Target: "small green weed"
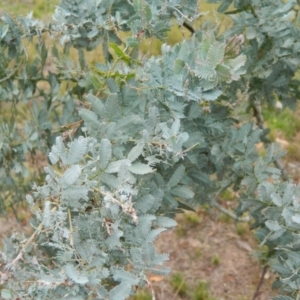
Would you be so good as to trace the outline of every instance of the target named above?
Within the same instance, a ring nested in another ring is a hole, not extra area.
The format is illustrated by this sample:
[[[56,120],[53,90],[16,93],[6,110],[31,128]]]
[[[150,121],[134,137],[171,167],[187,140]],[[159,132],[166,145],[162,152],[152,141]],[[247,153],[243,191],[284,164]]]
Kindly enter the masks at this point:
[[[200,221],[201,221],[199,216],[195,213],[185,213],[184,216],[184,220],[192,225],[195,225],[200,223]]]
[[[288,158],[291,162],[292,160],[299,161],[300,161],[300,146],[298,141],[297,140],[293,143],[290,143],[287,147],[286,149],[288,153]]]
[[[243,236],[249,232],[249,228],[248,224],[244,223],[238,223],[234,226],[236,227],[236,231],[239,236]]]
[[[177,274],[173,274],[170,278],[170,283],[173,288],[174,292],[179,295],[182,296],[186,295],[188,290],[188,286],[185,279],[184,278],[183,274],[179,273],[175,273]]]
[[[180,225],[176,227],[176,233],[179,238],[182,237],[184,237],[186,235],[187,231],[185,228]]]
[[[195,252],[195,256],[196,258],[200,258],[202,255],[202,251],[199,247]]]
[[[300,129],[300,121],[299,117],[297,117],[295,113],[288,108],[285,108],[283,111],[279,112],[275,109],[264,109],[263,111],[263,115],[266,121],[268,126],[271,130],[272,131],[280,130],[284,135],[287,139],[292,139]]]
[[[234,193],[231,189],[227,189],[221,194],[221,198],[228,201],[228,200],[231,201],[236,199],[236,197]]]
[[[212,264],[216,266],[218,266],[220,263],[220,257],[216,254],[214,254],[211,259]]]
[[[233,222],[233,219],[229,216],[227,214],[223,214],[223,213],[219,216],[219,220],[222,222],[227,223],[229,224]]]
[[[149,291],[142,290],[138,292],[138,293],[131,297],[131,300],[152,300],[152,296]]]
[[[209,293],[208,289],[208,285],[207,282],[203,281],[200,281],[197,286],[193,292],[192,291],[191,298],[193,300],[215,300]]]

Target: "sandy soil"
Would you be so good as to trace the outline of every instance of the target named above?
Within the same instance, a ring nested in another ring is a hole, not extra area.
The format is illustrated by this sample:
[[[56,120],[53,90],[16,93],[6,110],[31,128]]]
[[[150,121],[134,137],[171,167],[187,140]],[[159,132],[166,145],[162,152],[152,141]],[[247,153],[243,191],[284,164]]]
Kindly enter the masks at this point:
[[[198,214],[201,221],[197,224],[189,224],[184,216],[178,216],[179,228],[162,234],[157,241],[157,246],[160,252],[166,252],[170,253],[170,260],[167,265],[173,270],[171,274],[182,273],[188,284],[192,289],[201,281],[207,282],[209,291],[213,299],[224,300],[252,300],[261,275],[263,268],[256,257],[253,254],[257,248],[257,244],[253,238],[251,233],[246,231],[242,236],[238,234],[235,224],[218,220],[219,212],[213,211],[209,214],[201,212]],[[154,276],[153,285],[158,300],[171,299],[192,299],[190,295],[179,296],[170,284],[168,277],[159,279]],[[271,288],[271,284],[275,277],[268,270],[264,277],[263,284],[260,289],[259,295],[254,300],[266,300],[275,295]]]

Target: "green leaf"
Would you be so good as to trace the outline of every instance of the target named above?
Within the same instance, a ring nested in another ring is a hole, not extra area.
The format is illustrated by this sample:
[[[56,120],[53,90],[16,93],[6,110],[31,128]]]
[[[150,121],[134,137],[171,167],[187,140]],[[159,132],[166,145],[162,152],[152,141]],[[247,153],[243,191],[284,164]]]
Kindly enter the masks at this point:
[[[131,173],[141,175],[147,174],[155,171],[148,165],[138,162],[136,162],[130,165],[128,169]]]
[[[162,216],[158,216],[155,221],[157,226],[168,228],[171,228],[177,226],[177,222],[175,220],[168,217]]]
[[[207,54],[207,61],[209,62],[210,66],[215,67],[220,63],[223,61],[224,57],[225,45],[220,43],[216,41],[211,45]]]
[[[147,233],[146,242],[151,243],[153,243],[155,241],[159,234],[160,234],[165,231],[167,230],[164,228],[157,228],[155,229],[154,229]]]
[[[100,164],[102,168],[106,168],[107,164],[108,164],[110,159],[111,159],[112,151],[111,144],[109,140],[107,139],[102,139],[100,143]]]
[[[232,71],[236,71],[245,65],[247,58],[245,55],[239,55],[239,56],[231,60],[230,59],[230,64],[233,69]]]
[[[4,299],[12,299],[13,296],[10,290],[6,289],[2,289],[1,292],[1,297]]]
[[[109,299],[112,300],[124,300],[128,297],[130,296],[131,288],[132,285],[131,284],[127,282],[123,282],[112,289],[109,293]]]
[[[275,221],[269,220],[265,222],[266,225],[270,230],[275,231],[281,230],[282,228],[277,221]]]
[[[175,171],[172,175],[167,184],[168,187],[171,188],[175,187],[181,180],[185,173],[185,167],[182,165],[180,165]]]
[[[294,189],[294,184],[290,183],[288,183],[286,188],[282,199],[283,199],[283,201],[284,205],[288,205],[292,202],[294,195],[295,187]]]
[[[139,13],[143,10],[143,3],[145,3],[145,1],[141,0],[133,0],[133,6],[136,12]]]
[[[99,117],[103,117],[103,112],[104,106],[100,99],[91,94],[89,94],[86,96],[86,100],[92,105],[92,111],[98,115]]]
[[[135,208],[139,211],[143,212],[141,213],[146,213],[152,208],[155,203],[156,199],[151,195],[145,195],[135,204]]]
[[[248,28],[247,26],[246,33],[246,38],[249,40],[256,38],[257,34],[258,34],[256,30],[253,26],[249,26]]]
[[[130,62],[131,64],[131,58],[126,54],[125,54],[121,48],[119,48],[117,44],[111,42],[110,44],[109,42],[109,45],[114,51],[118,57],[124,61],[129,64]]]
[[[126,282],[131,284],[132,285],[137,285],[139,281],[139,280],[135,275],[131,273],[121,269],[117,269],[113,270],[113,277],[115,281],[122,282]]]
[[[202,93],[202,97],[204,100],[211,101],[216,100],[218,97],[222,95],[222,91],[220,90],[212,90],[210,91],[204,92]]]
[[[283,205],[283,201],[281,197],[277,194],[276,193],[272,193],[271,196],[271,198],[274,204],[277,206],[281,207]]]
[[[138,143],[137,145],[132,148],[128,154],[127,158],[132,162],[136,160],[143,152],[144,144],[142,143]]]
[[[126,167],[127,169],[130,165],[130,161],[127,159],[124,159],[109,163],[105,170],[106,173],[115,173],[119,172],[121,167]]]
[[[219,6],[217,11],[220,13],[224,13],[229,7],[233,1],[234,0],[224,0],[220,6]]]
[[[149,22],[152,20],[152,12],[150,7],[145,1],[144,3],[145,7],[144,9],[145,13],[146,21]]]
[[[73,142],[72,142],[69,150],[67,163],[71,165],[74,164],[78,163],[82,160],[84,155],[85,155],[87,149],[88,139],[86,138],[80,137]]]
[[[188,199],[190,199],[194,197],[194,192],[189,188],[185,186],[179,186],[181,187],[176,187],[172,189],[171,188],[171,192],[172,194],[181,198]]]
[[[81,173],[81,167],[78,165],[74,165],[67,169],[60,179],[60,183],[64,186],[67,186],[65,187],[72,185],[79,177]]]
[[[126,45],[127,47],[131,47],[135,48],[136,47],[140,44],[140,40],[138,38],[134,37],[127,37],[126,40]]]
[[[294,214],[296,215],[292,216],[292,221],[298,224],[300,224],[300,214]]]
[[[185,66],[185,62],[182,60],[178,58],[177,58],[174,63],[174,68],[173,66],[174,72],[174,74],[181,74],[183,69]]]
[[[109,94],[109,95],[106,101],[104,108],[104,115],[108,120],[113,121],[114,120],[116,115],[117,115],[118,109],[118,97],[116,93],[112,94]]]
[[[49,152],[49,158],[52,164],[58,163],[56,162],[60,159],[61,159],[63,164],[67,164],[67,154],[64,143],[63,142],[61,137],[60,136],[56,138],[56,142],[54,146],[53,144],[50,154]]]
[[[75,207],[75,201],[79,201],[81,199],[88,201],[88,194],[89,188],[84,186],[75,186],[73,185],[62,190],[61,193],[62,200],[65,200],[70,201]]]
[[[93,112],[89,110],[85,109],[80,109],[79,112],[79,114],[86,124],[87,125],[88,125],[95,129],[99,128],[101,125],[101,124],[98,119],[98,116]]]
[[[65,267],[65,270],[68,277],[74,282],[78,284],[83,285],[87,283],[88,282],[88,278],[84,275],[79,272],[73,265],[69,264],[68,263]]]
[[[8,31],[9,27],[8,25],[4,25],[1,29],[1,34],[0,39],[3,39],[6,35]]]
[[[180,125],[180,121],[179,119],[175,119],[171,127],[170,134],[173,135],[177,135],[179,133]]]

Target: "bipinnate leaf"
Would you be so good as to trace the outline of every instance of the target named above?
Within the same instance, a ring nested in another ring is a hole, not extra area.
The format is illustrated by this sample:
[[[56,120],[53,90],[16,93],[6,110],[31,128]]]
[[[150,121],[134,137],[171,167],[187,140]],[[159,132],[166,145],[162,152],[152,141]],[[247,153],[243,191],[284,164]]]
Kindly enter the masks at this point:
[[[213,90],[205,92],[202,93],[202,97],[204,100],[211,101],[216,100],[222,93],[222,91],[218,90]]]
[[[293,222],[298,223],[296,224],[300,224],[300,214],[296,214],[293,216],[292,217]]]
[[[153,206],[156,200],[153,196],[149,194],[142,197],[140,201],[139,201],[135,204],[135,208],[143,213],[147,213]]]
[[[179,133],[180,125],[180,121],[179,119],[175,119],[171,127],[170,134],[173,135],[177,135]]]
[[[73,184],[77,180],[81,173],[81,168],[78,164],[72,166],[68,169],[65,172],[60,179],[60,181],[61,185],[67,187]]]
[[[13,296],[10,290],[6,289],[2,289],[1,291],[1,295],[2,299],[13,299]]]
[[[224,0],[218,8],[218,12],[221,13],[225,12],[229,7],[233,1],[234,0]]]
[[[111,158],[112,153],[112,149],[110,141],[107,139],[102,139],[100,143],[100,164],[102,168],[104,168],[108,165],[109,161]]]
[[[159,234],[167,230],[164,228],[156,228],[158,229],[154,229],[150,231],[147,235],[146,240],[146,242],[153,243],[156,238],[157,238]]]
[[[121,160],[115,161],[108,164],[107,168],[105,170],[106,173],[115,173],[119,172],[120,168],[129,168],[130,164],[130,161],[127,159],[123,159]]]
[[[68,155],[67,163],[71,165],[79,163],[83,158],[84,154],[85,154],[87,149],[88,139],[83,137],[79,137],[79,138],[74,140],[71,144]]]
[[[272,200],[275,205],[281,207],[283,205],[283,201],[281,197],[276,193],[273,193],[270,195]]]
[[[294,184],[290,183],[288,183],[283,196],[283,203],[286,205],[290,204],[292,201],[292,199],[294,195],[295,188]]]
[[[247,59],[245,55],[241,55],[235,58],[230,61],[230,65],[232,66],[233,70],[233,71],[237,71],[238,70],[245,65]]]
[[[10,26],[6,25],[2,27],[0,33],[0,39],[3,39],[7,33],[9,28],[9,27]]]
[[[128,168],[129,171],[134,174],[140,175],[144,175],[155,171],[150,167],[151,166],[138,162],[134,162],[136,163],[131,164]]]
[[[277,221],[275,221],[269,220],[265,222],[266,225],[270,230],[275,231],[281,230],[282,228]]]
[[[88,194],[89,188],[85,186],[81,185],[82,186],[76,186],[72,185],[74,186],[70,186],[62,190],[61,195],[61,196],[63,200],[67,200],[73,202],[73,204],[75,204],[74,201],[78,201],[81,199],[85,200],[86,202],[88,199]]]
[[[142,154],[144,145],[141,143],[139,143],[133,147],[128,154],[128,159],[132,162],[134,161]]]
[[[116,115],[119,108],[118,107],[118,97],[116,93],[110,93],[108,97],[105,104],[104,109],[104,117],[111,121],[114,120]]]
[[[100,127],[101,125],[101,124],[98,119],[98,117],[95,112],[83,108],[79,110],[79,114],[86,124],[92,128],[96,129]]]
[[[63,164],[66,164],[67,162],[67,154],[66,149],[61,137],[60,136],[56,138],[56,141],[52,148],[50,153],[49,154],[49,158],[52,164],[53,164],[57,163],[59,159],[61,160]]]
[[[171,191],[172,194],[181,198],[188,199],[190,199],[194,197],[194,193],[191,189],[186,186],[177,186],[179,187],[174,187]]]
[[[129,272],[124,270],[125,269],[113,269],[113,272],[112,270],[114,280],[118,281],[119,282],[127,282],[131,284],[132,285],[137,285],[139,281],[139,279],[133,274]]]
[[[216,41],[210,47],[207,54],[207,61],[209,62],[210,66],[216,67],[219,63],[221,63],[224,57],[224,55],[225,45],[221,44],[220,43]]]
[[[177,222],[175,220],[168,217],[162,216],[158,216],[155,221],[155,222],[157,225],[158,226],[167,228],[171,228],[177,226]]]
[[[88,282],[88,278],[78,270],[72,265],[71,264],[67,264],[65,267],[65,270],[68,277],[74,282],[80,285],[83,285],[87,283]]]
[[[86,100],[90,103],[91,103],[92,107],[92,111],[98,115],[100,117],[104,116],[103,115],[103,112],[104,106],[100,99],[91,94],[89,94],[86,96]]]
[[[176,186],[181,180],[184,175],[185,171],[185,167],[182,165],[180,165],[174,172],[169,180],[167,184],[168,187],[172,188]]]
[[[113,288],[109,293],[109,299],[112,300],[124,300],[128,298],[126,297],[129,297],[132,287],[132,285],[128,282],[125,281],[118,285]]]

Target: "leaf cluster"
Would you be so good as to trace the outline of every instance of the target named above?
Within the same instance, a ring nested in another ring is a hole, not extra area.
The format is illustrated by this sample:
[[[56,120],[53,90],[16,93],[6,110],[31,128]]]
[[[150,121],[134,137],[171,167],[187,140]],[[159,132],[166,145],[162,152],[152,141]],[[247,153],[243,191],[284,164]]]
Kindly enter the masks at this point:
[[[4,206],[9,201],[13,205],[27,193],[26,199],[34,215],[34,233],[24,240],[16,236],[6,242],[2,253],[1,296],[5,299],[125,299],[135,293],[136,286],[151,285],[147,277],[149,273],[167,274],[168,270],[162,266],[169,255],[156,253],[154,243],[160,233],[175,226],[174,214],[185,209],[193,209],[205,203],[218,208],[217,196],[229,187],[233,187],[239,197],[238,218],[250,213],[257,236],[269,250],[265,259],[280,276],[275,285],[294,295],[299,288],[299,187],[280,180],[280,171],[272,165],[284,154],[271,145],[264,159],[257,154],[256,145],[265,138],[266,132],[251,122],[240,124],[231,111],[243,101],[236,96],[237,89],[249,91],[250,102],[268,100],[275,92],[285,104],[296,97],[297,43],[299,31],[294,23],[287,21],[295,2],[265,1],[234,1],[235,11],[227,11],[233,1],[220,1],[219,11],[232,15],[235,24],[222,37],[218,37],[211,31],[202,32],[200,27],[192,36],[173,46],[162,44],[161,55],[154,57],[139,57],[136,53],[141,40],[153,37],[164,39],[174,17],[181,27],[187,22],[191,25],[200,15],[197,1],[97,1],[63,0],[56,10],[51,23],[45,24],[29,16],[16,19],[4,14],[0,23],[0,105],[3,110],[12,111],[11,115],[3,114],[0,130],[0,176],[1,180],[0,199]],[[38,150],[47,155],[48,164],[44,169],[44,175],[29,172],[25,162],[29,154],[34,157]],[[89,63],[89,52],[101,45],[104,59]],[[25,42],[35,46],[36,58],[30,58]],[[51,49],[44,40],[48,34],[54,44]],[[71,56],[75,49],[76,59]]]

